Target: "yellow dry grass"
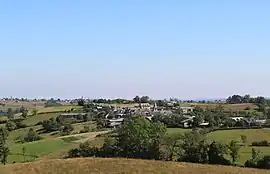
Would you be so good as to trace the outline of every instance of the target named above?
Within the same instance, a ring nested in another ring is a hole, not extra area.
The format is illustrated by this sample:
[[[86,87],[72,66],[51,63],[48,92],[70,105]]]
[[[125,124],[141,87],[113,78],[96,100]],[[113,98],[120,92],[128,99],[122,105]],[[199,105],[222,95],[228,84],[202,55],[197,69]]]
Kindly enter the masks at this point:
[[[120,173],[124,174],[129,173],[140,173],[145,174],[149,173],[158,174],[170,174],[183,173],[198,174],[202,173],[209,174],[213,173],[214,174],[220,173],[233,174],[247,174],[252,173],[256,174],[263,173],[269,173],[265,170],[253,169],[233,167],[231,166],[225,166],[205,165],[186,163],[168,162],[144,160],[126,159],[117,158],[112,159],[108,158],[107,159],[97,158],[80,158],[82,159],[47,160],[30,163],[16,164],[12,164],[0,167],[0,173],[3,174],[62,174],[85,174],[96,173],[100,174],[115,173]]]
[[[221,105],[224,107],[224,110],[228,110],[237,111],[245,110],[248,107],[252,109],[257,108],[257,106],[251,103],[244,103],[242,104],[225,104]],[[216,108],[214,107],[218,106],[218,104],[214,104],[210,103],[211,104],[205,103],[192,103],[193,106],[198,106],[202,108]]]

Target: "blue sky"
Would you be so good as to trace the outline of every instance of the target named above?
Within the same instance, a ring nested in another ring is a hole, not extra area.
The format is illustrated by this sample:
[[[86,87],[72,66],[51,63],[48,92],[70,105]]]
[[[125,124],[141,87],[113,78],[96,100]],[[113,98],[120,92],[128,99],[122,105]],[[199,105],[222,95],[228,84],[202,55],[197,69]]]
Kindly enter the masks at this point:
[[[1,71],[0,76],[1,82],[0,86],[1,96],[32,97],[56,97],[70,98],[83,96],[92,98],[105,97],[118,97],[131,98],[136,95],[148,95],[154,98],[163,98],[176,97],[182,99],[211,98],[221,98],[235,93],[270,96],[270,71],[269,67],[270,61],[270,13],[269,9],[270,1],[266,0],[229,0],[225,1],[207,0],[181,0],[117,0],[113,1],[109,0],[94,1],[84,0],[62,0],[30,1],[11,0],[7,1],[0,1],[0,53]]]

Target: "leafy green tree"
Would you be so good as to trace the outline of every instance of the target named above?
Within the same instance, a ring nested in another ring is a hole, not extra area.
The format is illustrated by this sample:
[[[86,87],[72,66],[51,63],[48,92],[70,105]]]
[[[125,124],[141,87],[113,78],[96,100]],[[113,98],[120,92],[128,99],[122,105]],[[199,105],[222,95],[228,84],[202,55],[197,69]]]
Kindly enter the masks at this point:
[[[190,162],[199,163],[208,163],[208,145],[205,134],[204,134],[198,130],[194,130],[184,134],[183,141],[181,146],[183,150],[183,154],[179,158],[180,161]]]
[[[252,148],[252,160],[258,160],[260,157],[260,151],[255,149],[256,148]]]
[[[267,120],[270,121],[270,109],[267,110],[267,114],[266,117],[267,115]]]
[[[140,100],[142,104],[143,103],[148,103],[149,101],[149,97],[147,96],[142,96]]]
[[[16,129],[17,128],[15,122],[13,121],[9,121],[7,122],[5,127],[6,127],[8,131],[12,131]]]
[[[35,116],[37,115],[38,111],[35,107],[32,111],[32,115]]]
[[[243,144],[246,146],[247,144],[247,136],[245,135],[241,135],[241,139]]]
[[[26,162],[26,159],[25,161],[26,157],[26,150],[25,146],[22,146],[22,153],[24,158],[24,162]]]
[[[230,155],[232,159],[232,163],[235,164],[235,163],[239,157],[239,151],[241,147],[237,144],[237,141],[233,140],[232,140],[229,145],[228,147],[230,151],[229,155]]]
[[[192,125],[193,128],[198,127],[199,127],[199,124],[203,123],[204,119],[203,115],[200,113],[198,114],[197,114],[193,120]]]
[[[228,153],[228,147],[226,145],[213,141],[215,142],[213,142],[209,145],[209,149],[208,153],[209,163],[212,164],[217,164],[228,165],[230,164],[230,160],[229,162],[225,157]]]
[[[8,135],[8,131],[7,129],[2,127],[1,129],[0,127],[0,155],[1,163],[6,164],[8,155],[9,155],[9,149],[6,144],[7,139]]]
[[[28,116],[28,110],[24,109],[22,112],[21,116],[24,118],[27,118]]]
[[[85,105],[85,101],[83,99],[79,99],[78,102],[78,106],[84,106]]]
[[[223,113],[224,112],[224,108],[223,104],[218,104],[215,109],[215,111],[219,113]]]
[[[1,154],[1,163],[5,165],[7,163],[9,152],[9,148],[7,146],[3,146],[5,147],[2,147],[0,151],[2,152],[0,152]]]
[[[61,125],[53,118],[48,119],[50,120],[45,120],[42,122],[42,126],[45,131],[48,132],[56,131],[60,130]]]
[[[183,135],[181,134],[175,134],[171,135],[167,135],[163,138],[162,149],[163,150],[162,157],[163,160],[171,161],[176,159],[177,157],[177,156],[181,155],[182,150],[181,149],[181,140],[183,139]]]
[[[14,120],[14,113],[12,109],[13,108],[8,108],[7,115],[8,119],[10,120]]]
[[[257,165],[256,167],[259,168],[266,169],[270,169],[270,156],[268,155],[263,157],[261,158],[263,159],[258,160]]]
[[[63,132],[65,133],[69,133],[68,134],[72,132],[74,129],[72,125],[70,124],[65,124],[63,128]]]
[[[117,129],[116,146],[120,149],[119,155],[122,157],[145,158],[143,159],[160,159],[161,152],[160,151],[160,146],[162,137],[164,137],[166,130],[165,126],[161,125],[162,124],[151,123],[143,117],[138,117],[140,118],[131,119],[127,120],[121,127]]]
[[[141,98],[138,96],[137,96],[133,99],[134,103],[141,103]]]
[[[24,141],[28,142],[37,141],[41,139],[42,139],[33,128],[30,128],[26,136],[24,137]]]

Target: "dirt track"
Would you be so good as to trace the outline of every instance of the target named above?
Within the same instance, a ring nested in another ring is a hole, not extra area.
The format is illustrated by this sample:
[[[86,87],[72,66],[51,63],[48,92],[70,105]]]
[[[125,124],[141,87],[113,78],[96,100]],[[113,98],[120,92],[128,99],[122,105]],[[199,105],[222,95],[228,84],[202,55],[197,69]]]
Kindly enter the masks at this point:
[[[70,135],[60,137],[56,137],[60,139],[70,137],[82,136],[87,138],[84,138],[73,142],[80,143],[85,142],[85,141],[93,139],[98,135],[103,134],[110,132],[111,131],[98,131],[100,132],[96,132],[82,133],[78,134]]]

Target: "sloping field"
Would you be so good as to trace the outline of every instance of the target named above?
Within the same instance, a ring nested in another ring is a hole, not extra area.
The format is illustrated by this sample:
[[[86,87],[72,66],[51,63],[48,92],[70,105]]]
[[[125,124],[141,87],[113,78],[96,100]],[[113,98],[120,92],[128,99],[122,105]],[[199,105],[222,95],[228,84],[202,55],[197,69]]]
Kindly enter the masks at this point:
[[[261,173],[270,173],[265,170],[242,168],[226,166],[202,165],[198,164],[184,163],[169,162],[155,161],[140,160],[130,159],[113,159],[91,158],[80,158],[82,159],[51,160],[47,160],[36,162],[30,163],[16,164],[12,164],[0,167],[1,174],[53,174],[84,174],[97,173],[101,174],[110,173],[140,173],[144,174],[148,173],[159,174],[170,174],[183,173],[196,174],[203,173],[208,174],[212,173],[214,174],[218,173],[235,174],[248,174],[252,173],[256,174]]]
[[[251,109],[257,108],[257,106],[251,103],[244,103],[242,104],[223,104],[224,110],[228,110],[237,111],[245,110],[248,106]],[[214,108],[218,105],[216,104],[200,103],[192,103],[193,106],[198,106],[202,108]]]

